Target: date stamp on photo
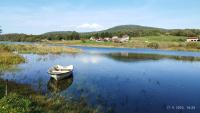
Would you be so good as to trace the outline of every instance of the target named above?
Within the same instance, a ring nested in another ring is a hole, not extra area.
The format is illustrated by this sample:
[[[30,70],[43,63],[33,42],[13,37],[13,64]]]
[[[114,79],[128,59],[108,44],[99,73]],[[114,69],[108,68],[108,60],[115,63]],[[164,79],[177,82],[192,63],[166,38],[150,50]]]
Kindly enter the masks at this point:
[[[193,105],[188,105],[184,106],[180,105],[167,105],[166,108],[168,110],[181,110],[194,111],[198,108],[197,107]]]

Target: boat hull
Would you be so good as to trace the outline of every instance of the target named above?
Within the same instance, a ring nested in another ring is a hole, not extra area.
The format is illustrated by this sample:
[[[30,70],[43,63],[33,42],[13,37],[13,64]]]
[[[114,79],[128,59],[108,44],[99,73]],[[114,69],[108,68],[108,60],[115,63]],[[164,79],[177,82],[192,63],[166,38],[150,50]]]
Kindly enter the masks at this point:
[[[59,74],[50,74],[50,76],[56,80],[61,80],[69,77],[72,76],[73,72],[71,70],[71,72]]]

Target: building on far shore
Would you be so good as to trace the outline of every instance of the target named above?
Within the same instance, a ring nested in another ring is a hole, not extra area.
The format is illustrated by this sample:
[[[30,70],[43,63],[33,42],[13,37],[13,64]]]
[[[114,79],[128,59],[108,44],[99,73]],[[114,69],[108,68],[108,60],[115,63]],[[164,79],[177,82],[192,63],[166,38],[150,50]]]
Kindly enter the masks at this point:
[[[95,41],[96,40],[93,36],[92,38],[91,36],[90,41]]]
[[[105,40],[103,38],[99,37],[100,38],[96,39],[96,42],[103,42]]]
[[[199,41],[199,38],[197,37],[190,37],[188,38],[187,38],[186,42],[195,42]]]
[[[114,42],[119,43],[128,42],[130,39],[131,38],[127,35],[123,35],[122,37],[114,36],[112,38],[108,37],[103,38],[99,37],[99,38],[92,37],[89,39],[90,41],[103,42]]]
[[[113,36],[112,39],[112,41],[115,41],[119,39],[119,37],[117,36]]]
[[[128,42],[130,39],[131,38],[127,35],[124,35],[120,40],[120,42]]]
[[[121,37],[116,36],[112,37],[112,41],[115,42],[124,43],[122,42],[127,42],[131,39],[130,38],[128,35],[124,35]]]
[[[111,41],[111,38],[107,37],[103,39],[105,40],[103,41],[107,42]]]

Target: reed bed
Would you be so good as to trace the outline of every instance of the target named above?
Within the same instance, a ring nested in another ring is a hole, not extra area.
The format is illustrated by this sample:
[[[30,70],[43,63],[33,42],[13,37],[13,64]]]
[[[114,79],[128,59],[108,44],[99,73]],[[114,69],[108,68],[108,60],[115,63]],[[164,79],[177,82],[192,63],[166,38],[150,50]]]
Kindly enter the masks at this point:
[[[41,54],[49,54],[49,53],[53,54],[68,53],[77,53],[82,51],[78,49],[64,47],[58,46],[52,46],[44,45],[36,44],[34,45],[3,45],[5,49],[8,49],[6,50],[20,53],[26,53]]]
[[[4,46],[0,46],[0,72],[2,72],[6,70],[12,69],[13,65],[18,65],[16,64],[24,63],[25,61],[25,59],[21,56],[12,52],[7,48]]]

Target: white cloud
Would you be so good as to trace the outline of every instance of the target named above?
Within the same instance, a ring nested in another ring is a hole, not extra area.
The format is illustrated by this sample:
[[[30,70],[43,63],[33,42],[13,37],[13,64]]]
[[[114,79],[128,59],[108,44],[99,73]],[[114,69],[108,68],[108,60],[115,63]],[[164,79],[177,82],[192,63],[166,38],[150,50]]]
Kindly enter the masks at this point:
[[[103,28],[104,27],[100,25],[95,23],[91,24],[85,23],[87,24],[83,24],[76,27],[79,29],[91,29],[98,30]]]

